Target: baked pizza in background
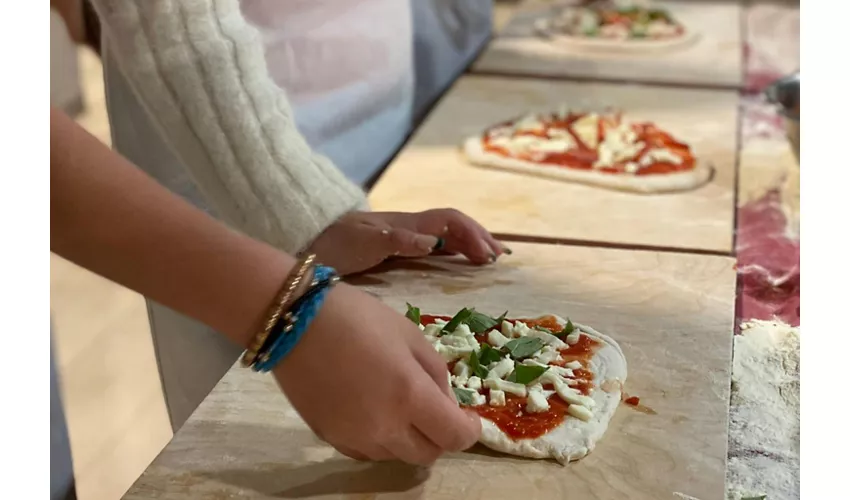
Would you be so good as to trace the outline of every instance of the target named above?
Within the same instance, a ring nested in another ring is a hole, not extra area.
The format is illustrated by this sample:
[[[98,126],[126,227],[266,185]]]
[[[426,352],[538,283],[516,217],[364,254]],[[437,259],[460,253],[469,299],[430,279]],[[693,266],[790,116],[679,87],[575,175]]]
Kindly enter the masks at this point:
[[[492,449],[514,455],[539,459],[553,458],[564,464],[587,455],[603,435],[619,404],[627,372],[626,358],[615,341],[591,328],[551,315],[530,319],[508,319],[506,313],[496,318],[465,308],[452,317],[422,315],[417,307],[408,306],[407,316],[419,326],[426,338],[447,363],[450,384],[459,404],[477,412],[482,420],[481,443]]]
[[[588,2],[583,5],[571,5],[557,8],[549,15],[536,21],[535,28],[539,34],[555,41],[571,44],[577,47],[595,48],[648,50],[678,47],[694,40],[694,33],[679,21],[667,9],[650,7],[631,2],[596,1]]]
[[[492,126],[479,135],[469,138],[464,142],[463,151],[468,161],[476,165],[514,171],[631,192],[656,193],[689,190],[705,184],[712,176],[713,168],[696,157],[690,147],[650,122],[628,122],[623,120],[622,113],[610,111],[602,113],[572,111],[566,108],[556,113],[534,114]]]

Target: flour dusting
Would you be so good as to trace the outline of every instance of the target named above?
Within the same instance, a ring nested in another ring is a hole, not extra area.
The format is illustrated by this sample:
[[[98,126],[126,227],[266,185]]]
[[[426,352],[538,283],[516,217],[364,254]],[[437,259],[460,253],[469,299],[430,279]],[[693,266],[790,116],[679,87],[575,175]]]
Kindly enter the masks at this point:
[[[729,500],[738,500],[765,495],[768,500],[799,500],[799,449],[800,437],[799,414],[799,372],[800,350],[799,327],[792,327],[780,322],[754,320],[741,324],[742,334],[735,337],[730,414],[729,445],[729,460],[727,468],[727,492]]]

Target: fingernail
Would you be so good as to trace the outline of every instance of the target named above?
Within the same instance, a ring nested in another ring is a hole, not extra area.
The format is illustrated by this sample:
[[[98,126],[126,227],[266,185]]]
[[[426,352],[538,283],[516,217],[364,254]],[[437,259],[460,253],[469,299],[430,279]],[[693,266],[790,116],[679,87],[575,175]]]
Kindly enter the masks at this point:
[[[513,253],[513,251],[509,248],[505,246],[502,246],[502,252],[508,255],[512,255]]]
[[[415,237],[415,244],[418,249],[425,252],[431,252],[439,242],[439,238],[432,236],[423,235],[419,235]]]
[[[437,251],[442,250],[445,246],[446,242],[444,238],[439,237],[438,236],[437,241],[432,250]]]
[[[489,261],[490,263],[494,263],[496,262],[497,258],[496,254],[491,252],[489,255]]]

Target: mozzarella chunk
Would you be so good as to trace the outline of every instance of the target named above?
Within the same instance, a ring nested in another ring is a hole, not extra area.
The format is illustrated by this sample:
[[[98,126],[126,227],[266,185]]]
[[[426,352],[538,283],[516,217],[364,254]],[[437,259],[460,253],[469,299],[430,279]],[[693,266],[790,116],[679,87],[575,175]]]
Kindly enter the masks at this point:
[[[455,376],[468,378],[470,375],[470,368],[465,360],[460,360],[453,366],[453,373]]]
[[[463,376],[450,375],[450,379],[451,385],[452,385],[459,388],[465,388],[467,383],[467,377]]]
[[[535,152],[546,153],[563,153],[573,148],[573,142],[565,138],[556,138],[558,139],[541,140],[531,145],[529,149]]]
[[[489,394],[490,394],[490,398],[489,402],[490,406],[501,407],[506,405],[506,395],[504,391],[500,390],[491,390]]]
[[[543,122],[539,120],[537,116],[531,115],[521,118],[514,126],[515,130],[519,132],[534,132],[543,131],[545,127]]]
[[[550,371],[561,377],[573,377],[574,375],[573,370],[565,367],[557,366],[550,366]]]
[[[633,162],[627,162],[624,167],[625,172],[632,174],[633,174],[637,173],[640,169],[640,167],[637,163]]]
[[[418,327],[421,331],[424,331],[425,330],[425,326],[421,324],[419,324]]]
[[[527,390],[525,385],[496,378],[488,378],[484,380],[484,386],[492,390],[495,389],[521,397],[527,396]]]
[[[541,350],[535,353],[534,358],[535,360],[547,365],[552,362],[560,358],[560,354],[558,350],[551,346],[546,346]]]
[[[572,127],[573,131],[586,146],[593,149],[599,145],[598,126],[599,116],[594,113],[589,113],[573,123]]]
[[[444,325],[440,325],[433,323],[424,327],[423,331],[426,336],[433,337],[438,337]]]
[[[652,37],[671,36],[677,34],[677,26],[669,24],[663,21],[658,20],[650,22],[647,26],[647,34]]]
[[[439,342],[434,342],[433,345],[438,354],[440,354],[446,362],[451,362],[463,358],[465,358],[475,350],[471,346],[463,347],[456,347],[445,345]]]
[[[504,336],[508,338],[514,337],[515,336],[513,324],[505,320],[504,319],[501,326],[501,330]]]
[[[541,413],[549,410],[550,407],[546,397],[539,385],[536,385],[528,390],[528,396],[526,410],[529,413]]]
[[[665,148],[655,148],[648,150],[641,160],[641,163],[645,166],[655,162],[664,162],[676,165],[681,165],[684,160],[670,150]]]
[[[473,392],[472,395],[472,401],[470,405],[471,406],[479,406],[483,405],[487,403],[487,399],[484,395],[477,392]]]
[[[487,339],[489,344],[494,347],[498,348],[502,347],[510,340],[497,330],[494,329],[489,331]]]
[[[572,404],[567,407],[567,413],[585,422],[590,421],[594,414],[590,410],[583,406],[579,405]]]
[[[555,390],[560,398],[571,405],[580,405],[588,408],[592,408],[595,406],[595,402],[592,398],[583,395],[578,391],[561,382],[555,384]]]
[[[538,361],[538,360],[530,358],[528,358],[520,362],[524,365],[530,366],[545,367],[549,367],[546,363]]]
[[[487,377],[487,379],[497,378],[498,379],[503,379],[509,375],[514,370],[514,361],[508,356],[506,356],[498,361],[491,363]]]
[[[513,324],[513,331],[514,337],[518,337],[527,336],[531,330],[525,323],[518,321]]]
[[[564,367],[573,370],[582,368],[582,364],[578,360],[574,360],[565,364]]]
[[[466,385],[469,389],[476,390],[476,391],[481,389],[482,387],[482,381],[479,377],[475,376],[469,377],[469,378],[466,384]]]
[[[574,345],[578,343],[579,342],[581,333],[577,330],[576,330],[571,333],[567,335],[565,339],[566,343],[570,345]]]
[[[548,332],[542,330],[536,329],[532,329],[525,335],[532,337],[537,338],[541,340],[548,346],[553,347],[556,349],[566,348],[567,344],[554,335]]]

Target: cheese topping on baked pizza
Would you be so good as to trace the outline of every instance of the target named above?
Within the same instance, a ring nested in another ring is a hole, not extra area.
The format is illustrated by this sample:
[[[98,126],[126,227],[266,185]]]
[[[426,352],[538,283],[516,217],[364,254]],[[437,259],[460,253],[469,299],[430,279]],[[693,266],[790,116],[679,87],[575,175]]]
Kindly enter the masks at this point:
[[[426,338],[447,363],[450,382],[459,404],[474,409],[482,417],[490,420],[514,440],[537,437],[558,426],[566,418],[576,418],[586,422],[593,418],[594,400],[590,397],[595,385],[593,372],[589,368],[589,362],[600,343],[582,332],[569,321],[563,327],[553,315],[533,320],[510,320],[505,315],[495,318],[465,308],[452,317],[421,315],[417,308],[409,306],[407,317],[418,324]]]
[[[497,125],[485,131],[482,138],[482,147],[485,152],[545,165],[595,171],[599,173],[642,176],[673,173],[693,170],[697,164],[689,146],[677,140],[650,122],[624,122],[621,113],[608,112],[604,114],[564,111],[556,113],[532,115]]]
[[[539,20],[537,26],[541,31],[554,32],[576,37],[615,40],[639,40],[648,39],[653,40],[677,38],[685,34],[685,28],[664,9],[642,7],[621,2],[598,2],[588,6],[570,6],[564,8],[550,18]]]

